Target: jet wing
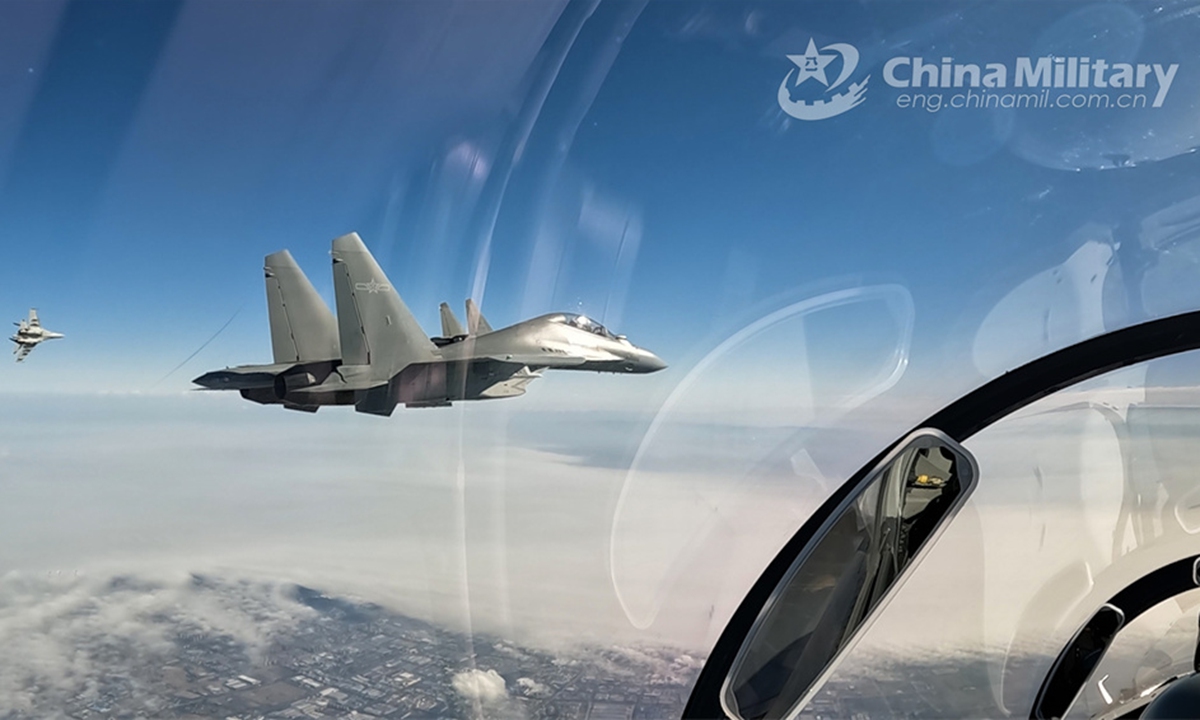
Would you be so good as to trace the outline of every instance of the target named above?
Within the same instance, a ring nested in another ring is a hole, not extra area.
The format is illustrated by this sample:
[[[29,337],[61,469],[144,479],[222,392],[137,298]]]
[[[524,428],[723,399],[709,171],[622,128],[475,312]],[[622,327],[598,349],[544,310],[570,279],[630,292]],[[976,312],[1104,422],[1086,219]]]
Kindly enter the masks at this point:
[[[29,327],[41,327],[39,318],[38,317],[36,309],[31,308],[29,312],[29,316],[27,322]]]
[[[16,355],[16,362],[22,362],[30,353],[34,349],[35,345],[30,345],[18,343],[13,353]]]
[[[542,376],[541,370],[534,371],[524,366],[507,379],[496,383],[482,391],[480,395],[485,398],[498,398],[518,396],[524,394],[529,383]]]

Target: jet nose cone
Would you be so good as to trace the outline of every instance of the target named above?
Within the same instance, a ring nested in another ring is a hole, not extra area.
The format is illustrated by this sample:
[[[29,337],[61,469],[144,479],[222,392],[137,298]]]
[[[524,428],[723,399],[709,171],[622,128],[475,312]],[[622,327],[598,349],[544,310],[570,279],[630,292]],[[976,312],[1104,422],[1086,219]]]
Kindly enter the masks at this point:
[[[639,358],[638,368],[640,373],[653,373],[664,369],[669,366],[663,360],[653,353],[645,351],[643,356]]]
[[[192,383],[208,389],[220,389],[227,384],[228,379],[223,373],[217,372],[208,372],[192,380]]]

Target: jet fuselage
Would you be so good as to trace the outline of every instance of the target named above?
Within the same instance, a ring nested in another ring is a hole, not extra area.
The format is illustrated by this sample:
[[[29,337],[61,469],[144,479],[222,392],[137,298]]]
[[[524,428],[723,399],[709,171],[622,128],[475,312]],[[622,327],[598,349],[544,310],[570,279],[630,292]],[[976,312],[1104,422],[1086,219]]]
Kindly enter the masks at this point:
[[[264,266],[275,363],[268,365],[237,366],[207,373],[192,381],[209,390],[238,390],[244,398],[263,404],[281,404],[290,409],[314,411],[323,405],[354,405],[359,412],[389,415],[397,404],[413,407],[445,406],[455,401],[512,397],[524,394],[526,386],[549,368],[630,374],[647,374],[667,367],[661,359],[582,315],[563,313],[545,315],[494,331],[472,301],[467,301],[467,326],[463,326],[444,303],[441,308],[443,337],[428,338],[360,239],[353,233],[334,240],[332,253],[337,311],[336,319],[286,250],[267,256]]]
[[[41,326],[35,309],[31,309],[28,319],[14,323],[18,328],[16,333],[8,339],[16,344],[14,351],[17,362],[22,362],[35,347],[46,340],[58,339],[65,336],[61,333],[50,331]]]
[[[571,318],[580,317],[562,313],[545,315],[482,335],[463,337],[438,349],[446,361],[485,359],[519,363],[534,369],[558,369],[641,374],[654,372],[665,368],[666,364],[653,353],[634,345],[624,338],[600,332],[586,330],[573,323]]]
[[[14,336],[9,339],[15,342],[25,344],[36,344],[46,340],[62,338],[63,334],[46,330],[40,327],[31,327],[25,326],[23,322]]]

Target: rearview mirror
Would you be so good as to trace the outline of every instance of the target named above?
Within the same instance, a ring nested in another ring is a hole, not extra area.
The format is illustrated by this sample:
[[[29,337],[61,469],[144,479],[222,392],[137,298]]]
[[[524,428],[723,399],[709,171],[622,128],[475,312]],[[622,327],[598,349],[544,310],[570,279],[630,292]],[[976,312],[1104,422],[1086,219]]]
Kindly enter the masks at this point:
[[[913,569],[974,488],[978,473],[974,458],[958,444],[937,430],[919,430],[903,440],[859,483],[803,549],[762,610],[735,659],[721,692],[722,705],[729,717],[744,720],[795,718]]]

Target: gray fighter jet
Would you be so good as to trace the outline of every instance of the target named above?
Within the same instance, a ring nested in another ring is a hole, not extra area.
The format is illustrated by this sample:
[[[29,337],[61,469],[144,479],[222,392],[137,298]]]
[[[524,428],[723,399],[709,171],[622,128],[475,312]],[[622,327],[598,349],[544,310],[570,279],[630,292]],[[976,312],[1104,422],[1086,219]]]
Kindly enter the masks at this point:
[[[549,314],[494,331],[472,300],[466,301],[467,323],[465,329],[445,303],[441,304],[442,336],[430,338],[426,335],[357,234],[352,233],[333,240],[332,256],[337,315],[336,319],[287,250],[267,255],[264,266],[274,364],[232,367],[207,373],[192,381],[209,390],[238,390],[244,398],[263,404],[282,404],[285,408],[313,412],[323,405],[354,405],[356,411],[387,416],[401,403],[408,407],[448,406],[454,401],[511,397],[524,394],[527,385],[548,369],[584,370],[619,373],[650,373],[667,367],[661,359],[582,315],[567,313]]]
[[[37,345],[46,340],[62,338],[63,334],[50,331],[42,327],[35,308],[30,308],[28,319],[13,323],[18,327],[16,334],[9,339],[16,344],[13,351],[16,356],[16,362],[22,362]]]

